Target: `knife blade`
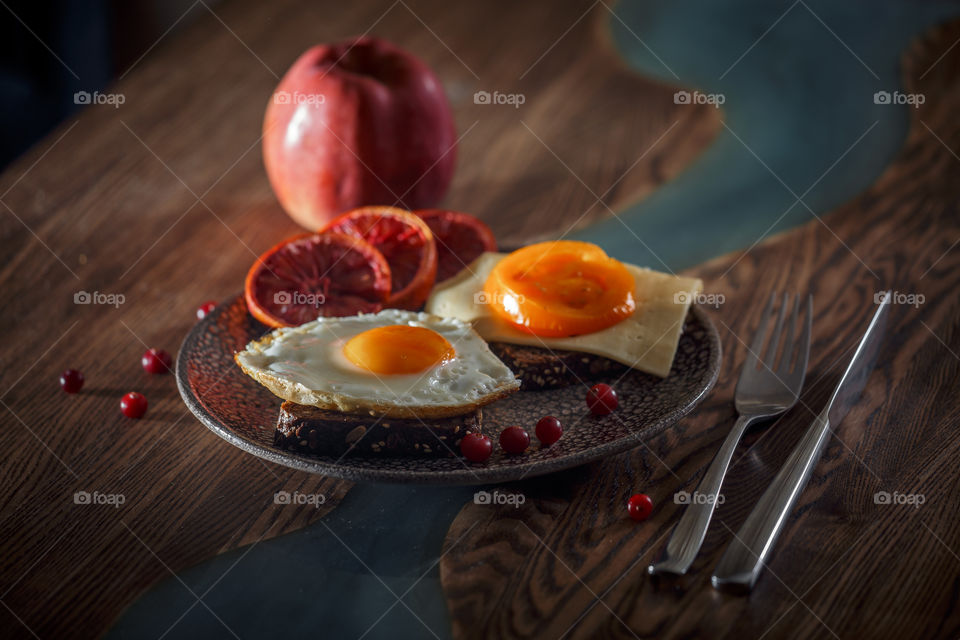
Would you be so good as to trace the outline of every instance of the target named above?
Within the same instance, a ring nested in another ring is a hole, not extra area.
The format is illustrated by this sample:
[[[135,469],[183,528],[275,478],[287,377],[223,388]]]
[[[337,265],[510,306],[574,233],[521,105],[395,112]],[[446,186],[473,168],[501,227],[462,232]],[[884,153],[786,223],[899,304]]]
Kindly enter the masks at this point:
[[[771,553],[777,538],[819,459],[832,428],[836,428],[858,400],[874,367],[886,326],[891,298],[889,290],[883,296],[851,360],[821,413],[817,416],[729,545],[717,566],[711,579],[713,587],[744,591],[751,590]]]

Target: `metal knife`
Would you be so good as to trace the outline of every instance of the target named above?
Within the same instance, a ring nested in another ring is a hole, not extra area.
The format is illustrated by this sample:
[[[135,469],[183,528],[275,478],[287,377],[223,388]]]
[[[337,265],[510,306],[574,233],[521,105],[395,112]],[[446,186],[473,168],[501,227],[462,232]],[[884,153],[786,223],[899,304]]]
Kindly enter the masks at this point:
[[[748,591],[752,589],[773,548],[777,538],[819,459],[832,428],[836,428],[859,398],[869,376],[873,369],[885,329],[891,298],[890,292],[885,292],[871,321],[841,379],[834,390],[826,406],[813,422],[729,545],[717,566],[711,580],[714,587]]]

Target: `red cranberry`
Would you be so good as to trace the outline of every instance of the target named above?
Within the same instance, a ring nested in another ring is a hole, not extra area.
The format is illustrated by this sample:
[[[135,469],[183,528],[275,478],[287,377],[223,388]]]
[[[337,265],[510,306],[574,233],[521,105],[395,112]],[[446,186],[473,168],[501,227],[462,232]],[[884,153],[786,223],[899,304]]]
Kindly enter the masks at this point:
[[[84,383],[84,376],[79,370],[69,369],[63,372],[60,377],[60,384],[63,390],[67,393],[76,393],[80,391]]]
[[[150,348],[144,353],[141,359],[141,363],[143,367],[148,373],[155,374],[161,374],[172,370],[172,359],[169,353],[161,349]]]
[[[123,414],[132,419],[137,419],[141,417],[145,414],[148,405],[147,400],[142,394],[135,392],[129,392],[121,399],[120,406]]]
[[[197,317],[200,321],[207,315],[215,309],[217,305],[216,301],[207,301],[200,306],[197,310]]]
[[[606,384],[600,383],[590,388],[586,396],[586,402],[588,407],[592,414],[599,416],[607,415],[614,411],[618,406],[618,400],[617,395],[613,388]]]
[[[530,436],[521,426],[511,426],[506,428],[500,433],[499,442],[502,449],[509,454],[522,454],[528,447],[530,443]]]
[[[627,507],[630,517],[634,520],[638,522],[646,520],[652,512],[653,508],[653,504],[651,498],[646,494],[636,494],[630,497]]]
[[[486,460],[491,456],[493,448],[492,441],[488,436],[476,433],[468,433],[462,439],[460,445],[461,453],[469,460],[473,462],[482,462]]]
[[[555,416],[545,416],[538,421],[535,430],[535,434],[542,444],[548,446],[553,444],[559,440],[563,432],[560,421]]]

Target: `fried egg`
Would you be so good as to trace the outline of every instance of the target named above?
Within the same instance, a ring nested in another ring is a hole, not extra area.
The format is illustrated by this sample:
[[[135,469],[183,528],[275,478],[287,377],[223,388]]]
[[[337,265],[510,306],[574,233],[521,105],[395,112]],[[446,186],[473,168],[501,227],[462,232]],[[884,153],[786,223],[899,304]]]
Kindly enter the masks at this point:
[[[322,317],[297,327],[276,329],[235,355],[235,360],[245,373],[265,386],[278,397],[301,404],[352,413],[363,412],[397,418],[436,418],[464,414],[516,391],[521,384],[507,366],[496,357],[468,322],[421,313],[391,309],[377,313],[345,317]]]
[[[566,243],[552,254],[534,244],[511,254],[485,252],[458,275],[436,287],[424,307],[428,313],[468,321],[485,340],[551,349],[576,351],[605,357],[662,378],[669,374],[690,305],[702,291],[701,279],[669,275],[625,263],[618,266],[593,244],[588,251],[601,268],[594,269],[584,260],[572,268],[560,258],[565,251],[581,251],[575,246],[587,243]],[[534,256],[519,267],[504,261],[515,256],[523,257],[522,252],[532,252]]]

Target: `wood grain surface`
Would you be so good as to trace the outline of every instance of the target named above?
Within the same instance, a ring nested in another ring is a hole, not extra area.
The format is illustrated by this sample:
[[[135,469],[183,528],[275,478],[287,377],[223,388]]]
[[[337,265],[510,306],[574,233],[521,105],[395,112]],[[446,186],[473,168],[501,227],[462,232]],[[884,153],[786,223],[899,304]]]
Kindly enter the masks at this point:
[[[148,377],[139,366],[139,356],[149,345],[175,352],[202,301],[235,295],[254,257],[296,229],[275,203],[261,166],[259,136],[263,111],[279,75],[310,45],[367,32],[389,38],[433,65],[450,93],[461,137],[458,173],[446,204],[482,215],[506,244],[586,223],[640,197],[672,177],[707,145],[720,124],[714,108],[674,105],[671,88],[634,76],[612,53],[606,36],[607,10],[589,2],[466,3],[453,12],[440,0],[352,3],[245,0],[217,5],[215,13],[197,2],[183,32],[164,38],[109,91],[125,95],[123,106],[98,105],[67,122],[0,175],[0,240],[5,258],[0,273],[4,312],[0,318],[0,398],[3,491],[0,500],[0,626],[4,637],[98,636],[143,590],[174,572],[221,552],[304,526],[334,507],[350,485],[273,466],[233,448],[198,424],[180,402],[172,376]],[[121,394],[136,389],[147,395],[151,406],[144,420],[130,422],[117,410]],[[273,494],[281,490],[326,494],[326,508],[274,505]],[[525,94],[521,108],[474,104],[473,93],[481,90]],[[68,366],[83,370],[87,380],[82,394],[61,394],[56,377]],[[77,491],[124,496],[122,507],[74,504]],[[123,295],[122,305],[74,304],[75,293]]]
[[[450,529],[440,570],[457,637],[856,638],[956,638],[960,630],[957,586],[960,573],[960,496],[957,377],[960,372],[960,305],[956,294],[960,281],[960,217],[956,208],[960,193],[960,124],[955,116],[960,97],[960,22],[935,30],[904,55],[906,91],[924,93],[926,104],[910,111],[911,127],[901,154],[870,190],[837,211],[758,246],[690,270],[727,299],[714,314],[724,341],[725,362],[717,388],[692,419],[631,453],[583,469],[508,488],[528,495],[523,509],[466,505]],[[688,578],[657,582],[645,573],[681,514],[673,492],[693,490],[733,423],[732,391],[751,336],[758,323],[766,291],[810,291],[815,297],[814,341],[806,387],[798,407],[777,423],[751,432],[735,457],[705,545]],[[769,566],[749,598],[724,594],[711,589],[708,580],[726,545],[824,402],[875,308],[874,293],[886,289],[925,296],[920,306],[894,305],[885,346],[862,399],[839,426],[776,547]],[[651,494],[656,505],[651,519],[637,525],[625,517],[625,500],[638,490]],[[923,506],[875,504],[874,494],[881,491],[923,495]]]

